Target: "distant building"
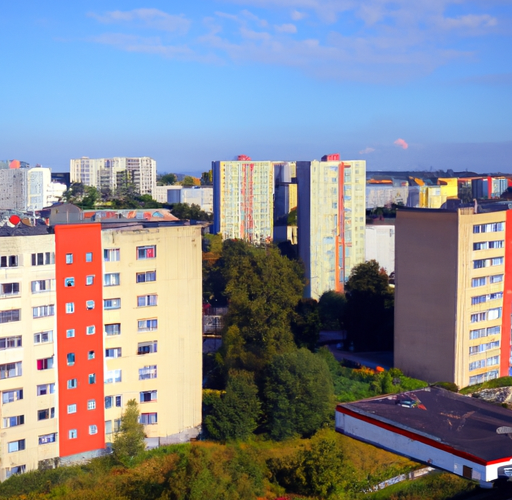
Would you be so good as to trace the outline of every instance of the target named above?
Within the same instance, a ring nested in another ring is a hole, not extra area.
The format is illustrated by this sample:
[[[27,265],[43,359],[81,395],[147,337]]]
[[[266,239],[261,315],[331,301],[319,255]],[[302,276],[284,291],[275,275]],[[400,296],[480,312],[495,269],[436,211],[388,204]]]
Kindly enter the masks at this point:
[[[121,416],[128,400],[134,398],[138,402],[148,447],[185,441],[197,436],[201,422],[202,347],[201,274],[201,228],[172,222],[101,217],[101,223],[84,221],[78,207],[62,205],[50,211],[51,228],[38,221],[32,227],[28,218],[21,219],[17,214],[0,215],[0,387],[2,405],[2,446],[0,450],[0,479],[53,463],[58,458],[62,464],[72,463],[102,454],[119,429]]]
[[[376,260],[379,264],[386,272],[388,276],[395,271],[395,224],[384,224],[376,223],[366,225],[365,242],[365,261]]]
[[[166,202],[170,204],[177,203],[184,203],[190,205],[194,204],[199,206],[204,211],[208,213],[213,213],[213,187],[206,186],[204,187],[184,187],[180,186],[181,189],[171,189],[167,191],[167,198]]]
[[[382,183],[368,182],[366,186],[366,209],[371,209],[399,204],[406,205],[409,197],[409,184],[405,181],[398,181],[395,183],[391,182],[387,183]]]
[[[511,312],[512,276],[512,257],[509,233],[512,229],[512,212],[507,203],[494,202],[476,206],[467,206],[454,210],[398,209],[396,220],[395,323],[394,364],[407,374],[430,382],[441,381],[452,382],[462,387],[511,374]]]
[[[331,290],[342,291],[346,280],[355,265],[365,261],[365,179],[366,161],[341,161],[339,155],[323,156],[322,161],[298,161],[296,165],[298,190],[298,242],[299,254],[304,264],[307,283],[304,295],[317,299],[325,292]]]
[[[166,185],[164,186],[156,186],[153,195],[153,197],[157,202],[162,203],[168,203],[168,195],[169,191],[178,190],[178,191],[182,189],[182,185]]]
[[[0,162],[0,209],[12,209],[22,211],[30,211],[39,210],[48,205],[48,200],[51,181],[51,169],[39,166],[31,167],[26,163],[15,160],[11,161]]]
[[[242,154],[236,161],[212,161],[214,192],[213,206],[214,218],[213,230],[215,234],[221,234],[224,239],[242,239],[255,244],[270,242],[273,236],[274,200],[274,167],[272,161],[254,161]]]
[[[149,157],[120,157],[93,159],[86,157],[70,160],[70,176],[71,182],[80,182],[86,185],[95,187],[100,190],[103,188],[107,188],[114,192],[119,188],[123,188],[133,186],[137,193],[153,195],[156,185],[156,161]]]

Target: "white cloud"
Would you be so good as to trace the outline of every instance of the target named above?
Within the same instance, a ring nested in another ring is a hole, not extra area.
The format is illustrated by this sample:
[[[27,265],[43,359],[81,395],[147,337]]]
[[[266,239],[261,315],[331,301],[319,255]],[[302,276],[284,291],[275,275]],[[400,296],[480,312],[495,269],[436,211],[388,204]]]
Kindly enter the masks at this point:
[[[359,151],[359,154],[363,155],[364,154],[369,154],[375,151],[375,148],[367,147],[364,149]]]
[[[102,15],[91,13],[88,15],[96,19],[100,22],[105,24],[120,23],[134,23],[141,24],[143,27],[182,34],[186,34],[190,27],[191,21],[187,19],[182,15],[175,15],[169,14],[158,9],[150,8],[142,8],[129,11],[112,11]]]
[[[298,10],[294,10],[291,12],[291,16],[292,20],[297,21],[301,20],[307,17],[307,14],[302,12],[296,11]]]
[[[278,33],[285,33],[292,34],[297,33],[297,27],[293,24],[283,24],[281,25],[275,25],[274,28]]]
[[[487,14],[479,15],[467,14],[469,15],[460,16],[456,18],[443,18],[439,20],[439,24],[442,28],[451,29],[463,29],[492,28],[498,24],[497,18],[491,16]]]

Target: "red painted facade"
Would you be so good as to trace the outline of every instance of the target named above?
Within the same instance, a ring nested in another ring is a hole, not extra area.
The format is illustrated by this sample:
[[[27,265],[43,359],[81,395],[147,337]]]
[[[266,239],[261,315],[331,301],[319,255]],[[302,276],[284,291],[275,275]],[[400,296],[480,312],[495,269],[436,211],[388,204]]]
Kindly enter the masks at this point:
[[[511,342],[511,330],[512,326],[511,322],[512,308],[512,210],[506,210],[505,238],[505,268],[502,317],[501,338],[500,363],[500,376],[508,376],[510,368]]]
[[[104,408],[103,339],[103,287],[101,229],[101,224],[68,224],[55,226],[56,253],[55,258],[56,269],[57,356],[59,399],[58,413],[59,421],[59,455],[63,457],[105,448]]]

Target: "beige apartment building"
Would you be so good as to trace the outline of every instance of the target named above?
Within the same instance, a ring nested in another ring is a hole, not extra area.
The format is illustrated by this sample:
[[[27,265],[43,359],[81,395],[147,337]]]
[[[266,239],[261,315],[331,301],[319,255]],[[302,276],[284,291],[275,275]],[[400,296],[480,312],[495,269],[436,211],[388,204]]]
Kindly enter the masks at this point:
[[[431,382],[448,381],[463,387],[509,374],[510,342],[510,299],[504,302],[504,296],[510,297],[511,289],[510,285],[512,258],[509,254],[510,212],[507,204],[493,203],[482,206],[466,207],[455,210],[401,209],[397,212],[396,227],[396,248],[395,331],[394,365],[408,375]]]
[[[36,468],[42,464],[71,463],[103,454],[119,428],[121,415],[128,399],[137,399],[149,447],[188,440],[198,434],[201,422],[202,355],[202,320],[201,231],[199,226],[187,226],[181,223],[134,221],[118,219],[103,224],[83,222],[48,227],[40,220],[31,228],[22,223],[0,225],[0,480]]]

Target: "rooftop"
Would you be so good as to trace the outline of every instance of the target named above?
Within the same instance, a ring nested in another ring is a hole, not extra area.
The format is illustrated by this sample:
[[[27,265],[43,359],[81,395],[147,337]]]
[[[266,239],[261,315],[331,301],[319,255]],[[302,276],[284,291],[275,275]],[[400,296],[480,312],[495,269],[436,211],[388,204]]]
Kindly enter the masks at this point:
[[[461,395],[437,387],[431,387],[404,393],[383,396],[351,403],[338,404],[338,410],[345,409],[358,415],[361,419],[373,421],[378,425],[394,428],[395,432],[406,434],[413,434],[421,440],[426,440],[433,446],[455,450],[470,455],[480,461],[489,462],[500,461],[512,458],[512,439],[506,434],[497,434],[497,428],[512,426],[512,412],[500,406],[488,403],[478,399]]]

